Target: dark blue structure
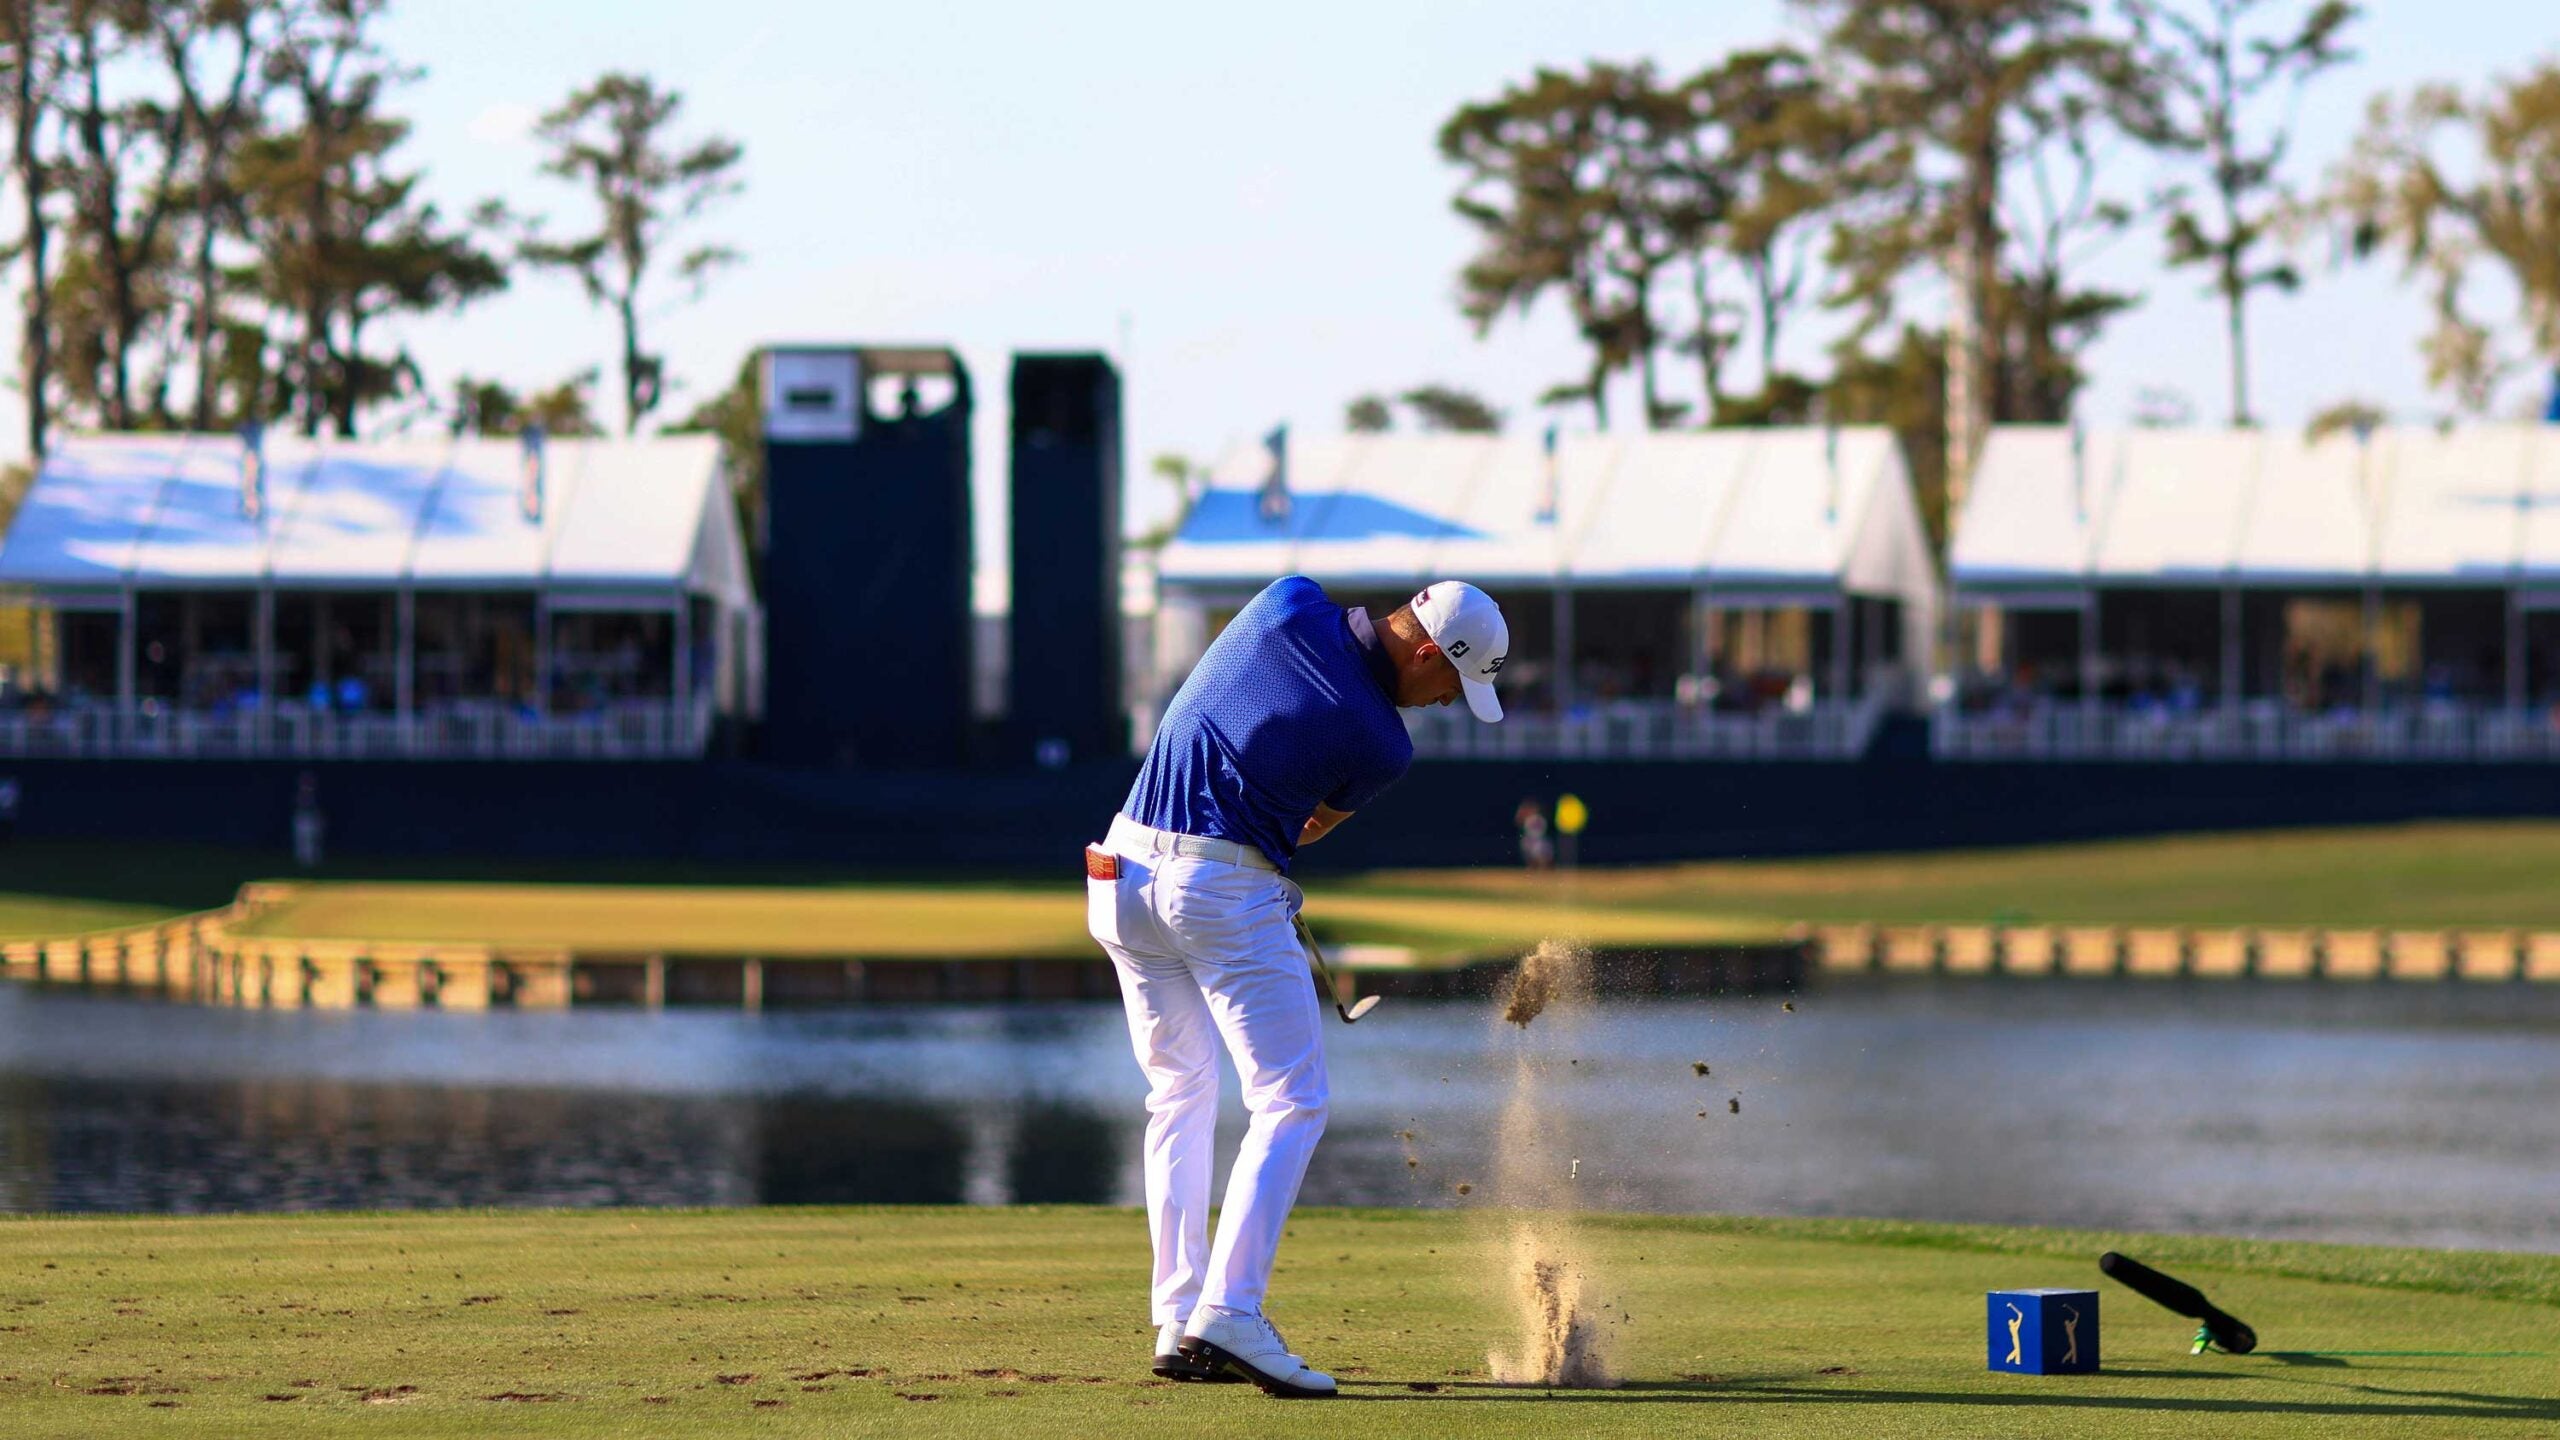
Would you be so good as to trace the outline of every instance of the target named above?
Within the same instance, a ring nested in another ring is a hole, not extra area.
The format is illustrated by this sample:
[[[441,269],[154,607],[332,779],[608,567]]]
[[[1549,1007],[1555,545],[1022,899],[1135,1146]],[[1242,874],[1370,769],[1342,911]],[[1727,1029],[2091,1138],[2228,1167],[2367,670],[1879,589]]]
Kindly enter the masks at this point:
[[[1056,762],[1123,756],[1129,743],[1124,708],[1120,593],[1121,398],[1119,377],[1106,358],[1095,354],[1024,354],[1015,356],[1011,379],[1011,617],[1008,639],[1011,758]]]
[[[281,852],[287,848],[300,774],[315,773],[332,855],[785,863],[901,870],[975,869],[1047,875],[1066,888],[1081,883],[1080,846],[1100,835],[1127,793],[1138,762],[1127,758],[1041,769],[820,771],[748,762],[355,762],[84,760],[0,761],[22,788],[21,839],[149,840]],[[1862,762],[1422,761],[1362,819],[1301,854],[1302,875],[1366,868],[1518,863],[1513,811],[1520,798],[1577,794],[1593,817],[1579,852],[1587,865],[2023,844],[2161,833],[2455,818],[2560,816],[2560,764],[1945,762],[1877,754]]]
[[[970,481],[972,389],[958,355],[944,348],[817,347],[768,351],[763,360],[767,503],[763,558],[767,669],[763,754],[782,765],[903,769],[952,767],[963,761],[969,727],[972,666]]]

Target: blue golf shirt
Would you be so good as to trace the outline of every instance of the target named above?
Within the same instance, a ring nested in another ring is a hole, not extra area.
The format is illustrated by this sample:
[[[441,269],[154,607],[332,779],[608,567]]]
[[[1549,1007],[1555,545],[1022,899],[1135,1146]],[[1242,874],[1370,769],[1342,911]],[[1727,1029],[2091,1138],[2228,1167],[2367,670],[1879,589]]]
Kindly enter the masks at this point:
[[[1345,812],[1360,810],[1410,768],[1412,743],[1394,702],[1395,669],[1364,610],[1334,605],[1314,580],[1292,575],[1270,584],[1246,606],[1210,645],[1169,706],[1122,811],[1137,822],[1165,831],[1224,839],[1253,846],[1286,872],[1304,826],[1320,804]]]

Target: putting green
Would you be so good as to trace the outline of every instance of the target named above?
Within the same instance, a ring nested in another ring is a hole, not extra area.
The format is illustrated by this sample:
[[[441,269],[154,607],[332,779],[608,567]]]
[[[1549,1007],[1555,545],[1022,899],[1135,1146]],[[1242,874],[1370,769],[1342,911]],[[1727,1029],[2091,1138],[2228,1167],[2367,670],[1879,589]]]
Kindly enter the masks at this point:
[[[2549,1435],[2560,1428],[2560,1259],[1852,1222],[1618,1218],[1589,1221],[1585,1235],[1625,1385],[1615,1390],[1553,1393],[1491,1386],[1485,1350],[1507,1338],[1484,1217],[1440,1212],[1301,1212],[1284,1249],[1271,1310],[1295,1346],[1345,1380],[1346,1400],[1290,1405],[1237,1386],[1168,1386],[1145,1373],[1144,1221],[1127,1210],[799,1210],[720,1212],[530,1212],[197,1219],[16,1219],[0,1225],[0,1433],[81,1436],[229,1433],[664,1435],[1342,1436],[1719,1434],[1769,1436]],[[1992,1288],[2058,1283],[2102,1288],[2105,1374],[2049,1379],[1986,1373],[1982,1293]],[[2256,1325],[2266,1350],[2250,1357],[2187,1355],[2188,1324],[2098,1279],[2093,1257],[2114,1245],[2171,1268]]]
[[[506,946],[567,946],[589,953],[622,951],[889,958],[1101,958],[1086,931],[1081,884],[1029,887],[869,884],[853,887],[607,886],[336,882],[311,885],[241,928],[248,935],[381,941],[470,940]],[[1774,938],[1783,928],[1771,923],[1628,907],[1587,907],[1540,896],[1452,903],[1368,893],[1347,887],[1330,891],[1309,913],[1329,938],[1400,941],[1437,960],[1526,948],[1553,934],[1574,934],[1593,944],[1685,945]]]

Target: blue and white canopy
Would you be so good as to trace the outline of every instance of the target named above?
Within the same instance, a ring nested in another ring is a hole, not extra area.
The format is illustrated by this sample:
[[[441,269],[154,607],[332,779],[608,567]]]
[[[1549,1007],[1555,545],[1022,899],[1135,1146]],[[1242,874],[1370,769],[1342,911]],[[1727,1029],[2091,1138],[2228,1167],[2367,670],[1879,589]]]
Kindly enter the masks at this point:
[[[1887,430],[1795,428],[1562,435],[1551,452],[1539,437],[1359,434],[1297,440],[1285,448],[1285,505],[1265,502],[1276,457],[1260,443],[1235,447],[1213,468],[1209,485],[1160,559],[1161,583],[1203,591],[1254,587],[1282,574],[1306,574],[1330,586],[1406,588],[1443,576],[1494,586],[1682,589],[1791,602],[1821,602],[1845,593],[1901,599],[1922,615],[1932,608],[1934,571],[1898,447]]]
[[[59,596],[131,589],[291,588],[308,589],[539,590],[598,604],[619,596],[697,595],[741,611],[753,605],[741,536],[714,438],[694,435],[636,440],[554,439],[541,449],[539,507],[526,504],[527,453],[516,440],[470,438],[352,442],[272,435],[260,446],[257,503],[250,503],[245,442],[229,435],[109,435],[65,438],[49,456],[0,546],[0,585]]]
[[[2292,431],[2115,429],[2080,432],[2053,426],[2003,426],[1994,431],[1953,534],[1950,569],[1955,586],[1984,599],[2103,586],[2361,587],[2367,584],[2494,587],[2560,580],[2560,427],[2500,423],[2455,429],[2384,427],[2363,438],[2343,431],[2313,443]]]

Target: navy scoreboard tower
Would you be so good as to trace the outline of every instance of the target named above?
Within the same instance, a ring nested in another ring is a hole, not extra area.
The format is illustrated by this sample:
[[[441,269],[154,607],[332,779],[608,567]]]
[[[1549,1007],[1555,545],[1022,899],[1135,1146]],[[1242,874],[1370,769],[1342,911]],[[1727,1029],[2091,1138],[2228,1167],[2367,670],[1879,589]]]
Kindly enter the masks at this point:
[[[1124,708],[1120,590],[1121,397],[1119,376],[1107,359],[1097,353],[1019,354],[1013,360],[1010,400],[1011,518],[1011,616],[1008,638],[1010,731],[1018,758],[1053,762],[1126,754],[1129,738]]]
[[[767,482],[763,584],[766,615],[766,756],[785,764],[938,769],[960,764],[966,747],[973,646],[971,609],[970,382],[958,356],[947,348],[830,346],[769,348],[760,359]]]

